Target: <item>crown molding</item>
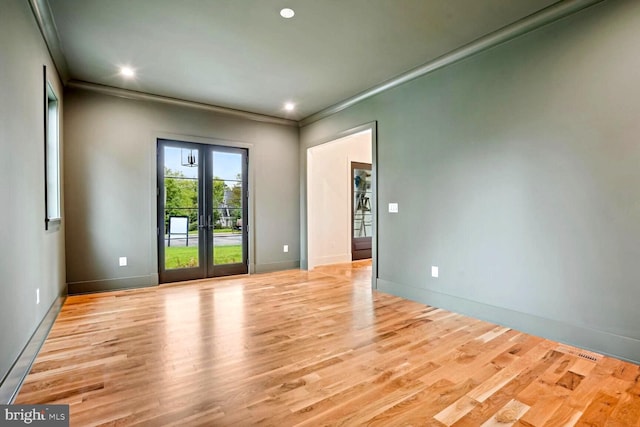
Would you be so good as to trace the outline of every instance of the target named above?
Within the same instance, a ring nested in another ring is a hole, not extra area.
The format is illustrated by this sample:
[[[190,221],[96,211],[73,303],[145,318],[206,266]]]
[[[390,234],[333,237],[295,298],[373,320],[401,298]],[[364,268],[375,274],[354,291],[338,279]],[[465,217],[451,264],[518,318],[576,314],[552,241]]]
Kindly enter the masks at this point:
[[[69,70],[60,41],[57,29],[49,4],[47,0],[28,0],[34,16],[49,52],[55,67],[64,84],[69,80]]]
[[[200,109],[224,115],[237,117],[253,121],[282,125],[295,127],[299,127],[297,121],[270,116],[202,103],[190,101],[124,89],[77,80],[70,80],[65,86],[69,88],[86,90],[129,99],[157,102],[183,107]]]
[[[527,33],[598,3],[604,0],[563,0],[491,33],[420,66],[371,88],[300,120],[299,125],[303,127],[339,112],[376,95],[444,67],[462,60]]]
[[[563,0],[461,47],[420,66],[302,119],[298,122],[291,120],[201,103],[122,89],[75,80],[70,81],[68,67],[59,38],[57,29],[47,0],[28,0],[36,20],[60,77],[67,86],[100,92],[122,97],[160,102],[206,110],[256,121],[286,125],[303,127],[332,115],[385,91],[467,58],[570,15],[578,12],[604,0]]]
[[[70,79],[69,70],[48,0],[28,0],[34,16],[57,71],[63,83],[67,87],[88,90],[125,98],[158,102],[192,108],[196,108],[230,116],[238,117],[254,121],[297,127],[298,121],[286,119],[207,104],[135,91]]]

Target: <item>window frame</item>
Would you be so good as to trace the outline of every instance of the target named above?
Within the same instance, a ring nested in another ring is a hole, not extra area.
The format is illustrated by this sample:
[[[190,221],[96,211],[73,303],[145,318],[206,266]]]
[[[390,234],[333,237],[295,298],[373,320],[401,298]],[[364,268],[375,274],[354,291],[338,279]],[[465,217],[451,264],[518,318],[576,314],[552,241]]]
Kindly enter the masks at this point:
[[[43,65],[44,97],[44,175],[45,181],[44,185],[45,199],[45,230],[49,230],[49,224],[54,223],[58,223],[62,220],[61,207],[61,186],[60,155],[60,116],[59,99],[52,85],[47,78],[47,67]]]

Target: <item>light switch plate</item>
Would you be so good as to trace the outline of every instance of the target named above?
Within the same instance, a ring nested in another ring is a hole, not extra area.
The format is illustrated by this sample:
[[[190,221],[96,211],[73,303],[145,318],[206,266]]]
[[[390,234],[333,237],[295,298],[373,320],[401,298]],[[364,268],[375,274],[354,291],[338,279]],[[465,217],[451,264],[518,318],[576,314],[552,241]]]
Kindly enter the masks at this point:
[[[389,203],[388,208],[388,212],[391,213],[398,213],[398,203]]]
[[[431,269],[431,273],[432,277],[437,278],[439,277],[439,267],[437,266],[432,266]]]

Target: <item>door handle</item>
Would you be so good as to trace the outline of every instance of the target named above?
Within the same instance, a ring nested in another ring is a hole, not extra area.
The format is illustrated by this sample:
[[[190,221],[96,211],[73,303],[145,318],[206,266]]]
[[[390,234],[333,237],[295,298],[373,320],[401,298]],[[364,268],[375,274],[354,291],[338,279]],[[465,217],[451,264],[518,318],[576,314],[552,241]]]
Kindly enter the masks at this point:
[[[208,216],[208,220],[207,227],[209,230],[213,229],[212,218],[210,213]]]
[[[198,228],[201,229],[205,229],[207,228],[207,224],[204,223],[204,215],[200,215],[200,218]]]

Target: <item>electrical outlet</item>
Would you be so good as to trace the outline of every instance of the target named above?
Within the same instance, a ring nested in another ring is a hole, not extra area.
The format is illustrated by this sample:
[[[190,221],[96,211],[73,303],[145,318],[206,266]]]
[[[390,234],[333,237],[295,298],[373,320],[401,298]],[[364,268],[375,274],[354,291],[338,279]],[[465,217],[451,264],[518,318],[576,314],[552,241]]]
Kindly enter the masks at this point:
[[[437,266],[432,266],[431,269],[431,273],[432,277],[437,278],[439,277],[439,267]]]
[[[38,287],[36,290],[36,304],[38,305],[40,302],[40,291]]]
[[[127,257],[119,257],[119,266],[127,266]]]
[[[283,252],[287,253],[289,250],[289,249],[288,245],[284,245],[283,248]]]
[[[398,203],[389,203],[388,206],[388,212],[391,213],[398,213]]]

